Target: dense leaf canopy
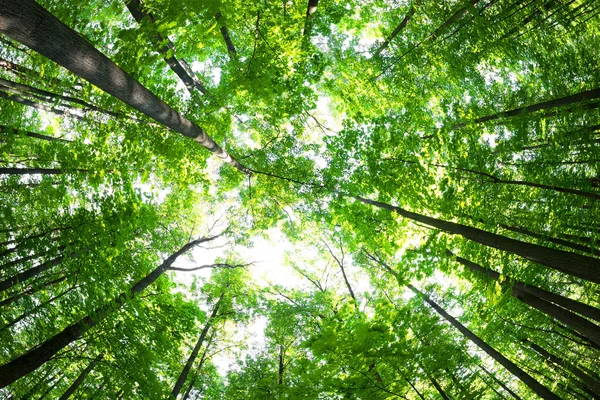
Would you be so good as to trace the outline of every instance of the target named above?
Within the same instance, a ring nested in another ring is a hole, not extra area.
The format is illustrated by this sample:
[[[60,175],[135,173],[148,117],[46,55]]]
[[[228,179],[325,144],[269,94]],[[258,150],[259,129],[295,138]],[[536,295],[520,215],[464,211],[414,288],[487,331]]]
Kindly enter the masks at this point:
[[[0,0],[0,397],[16,399],[538,399],[600,399],[600,13],[600,3],[593,0],[371,0],[364,2],[329,0],[238,1],[158,0]],[[256,272],[271,258],[266,278]]]

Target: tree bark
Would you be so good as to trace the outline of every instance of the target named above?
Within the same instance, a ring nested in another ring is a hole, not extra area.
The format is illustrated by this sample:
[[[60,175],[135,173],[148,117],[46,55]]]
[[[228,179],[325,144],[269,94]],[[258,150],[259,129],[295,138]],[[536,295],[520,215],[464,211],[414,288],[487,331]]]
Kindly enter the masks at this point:
[[[58,400],[68,400],[71,396],[78,388],[88,375],[102,359],[105,355],[101,353],[82,371],[76,379],[70,386],[63,394]]]
[[[198,376],[201,371],[202,367],[208,356],[208,351],[212,343],[215,334],[214,331],[211,335],[203,352],[202,356],[198,365],[196,369],[193,377],[185,393],[184,392],[183,400],[187,400],[192,390]]]
[[[4,0],[0,4],[0,32],[27,46],[59,64],[84,79],[160,123],[185,136],[193,139],[211,152],[243,173],[250,174],[249,170],[231,156],[209,137],[203,129],[180,114],[139,83],[91,45],[74,31],[65,25],[33,0],[20,0],[19,2]]]
[[[544,399],[560,400],[560,398],[553,393],[534,378],[528,374],[489,345],[483,340],[477,336],[449,314],[426,295],[410,284],[406,286],[417,295],[418,295],[445,319],[449,322],[467,338],[519,379],[537,394]]]
[[[586,385],[600,396],[600,382],[580,369],[576,366],[558,356],[552,354],[540,346],[534,343],[527,339],[523,339],[522,341],[530,346],[530,348],[534,350],[544,358],[562,367],[566,370],[570,372],[578,378],[582,380]]]
[[[533,237],[544,240],[563,246],[576,250],[594,255],[600,254],[600,250],[587,246],[575,243],[570,241],[536,233],[521,227],[513,226],[509,226],[504,224],[500,224],[500,227],[514,232]]]
[[[586,91],[572,95],[539,103],[532,105],[498,113],[481,117],[474,120],[475,123],[481,123],[501,118],[513,117],[546,109],[554,108],[600,98],[600,89],[595,89]],[[465,126],[465,124],[461,124],[457,127]]]
[[[154,45],[170,68],[179,78],[190,92],[195,88],[205,95],[209,93],[203,83],[199,81],[185,60],[176,58],[174,54],[175,50],[175,46],[167,37],[163,37],[160,33],[156,33],[153,38]],[[154,25],[155,19],[151,14],[146,12],[143,8],[140,0],[125,0],[126,5],[134,19],[141,24],[145,17]],[[170,50],[173,55],[168,55]]]
[[[528,293],[539,298],[557,305],[566,309],[580,314],[586,317],[600,322],[600,310],[592,306],[548,291],[543,289],[514,280],[508,276],[501,283],[507,286],[513,286],[523,292]],[[486,268],[471,261],[455,255],[451,252],[447,250],[447,254],[458,262],[472,271],[482,274],[494,280],[500,281],[500,274],[495,271]]]
[[[44,283],[40,285],[37,285],[5,299],[0,302],[0,307],[4,307],[9,305],[13,303],[26,295],[30,295],[44,288],[57,284],[67,279],[67,276],[63,276],[58,278]]]
[[[319,0],[308,0],[307,12],[306,13],[305,25],[303,31],[303,36],[310,36],[310,32],[312,28],[312,23],[313,15],[316,11],[318,6]]]
[[[237,57],[237,53],[236,48],[233,43],[227,27],[224,23],[220,28],[221,34],[225,42],[228,53],[231,61],[236,61]],[[218,11],[215,16],[216,21],[220,21],[223,15]]]
[[[404,217],[451,234],[455,234],[484,245],[518,255],[529,260],[549,267],[573,276],[579,277],[600,284],[600,260],[593,258],[573,253],[524,242],[493,233],[484,231],[480,229],[452,222],[442,220],[405,210],[401,208],[377,201],[365,199],[360,197],[354,197],[358,201],[395,212]]]
[[[523,400],[517,394],[508,387],[500,380],[493,374],[486,369],[483,365],[480,364],[477,366],[481,369],[489,376],[499,385],[506,391],[515,399],[518,400]]]
[[[374,54],[375,56],[379,56],[384,49],[388,47],[391,42],[406,26],[414,14],[416,9],[412,5],[404,18],[400,23],[385,40],[377,49]]]
[[[9,127],[0,125],[0,131],[13,134],[19,136],[26,136],[42,140],[49,141],[58,142],[69,143],[72,141],[64,139],[36,133],[27,131],[23,131],[19,129]]]
[[[12,276],[0,282],[0,292],[7,290],[11,288],[17,284],[23,282],[36,276],[62,263],[65,256],[61,255],[51,260],[44,262],[22,272]],[[71,256],[75,254],[77,253],[72,253]]]
[[[445,392],[444,390],[434,376],[430,374],[427,374],[430,381],[433,385],[437,391],[444,400],[452,400]]]
[[[517,287],[513,286],[512,291],[512,295],[516,298],[567,325],[587,338],[597,346],[600,346],[600,326],[597,325],[571,312],[542,299],[518,289]]]
[[[197,239],[188,243],[170,256],[159,266],[146,276],[140,280],[126,292],[122,293],[109,302],[96,309],[93,313],[70,325],[54,336],[28,352],[7,363],[0,366],[0,388],[5,387],[38,368],[66,346],[80,338],[83,333],[87,332],[111,312],[121,307],[130,298],[139,294],[155,281],[174,263],[177,258],[199,244],[214,239],[215,237]]]
[[[174,399],[178,399],[177,398],[184,384],[193,365],[206,336],[214,321],[216,317],[223,299],[225,295],[225,291],[224,291],[217,302],[214,306],[212,310],[211,314],[202,330],[198,340],[184,367],[175,384],[171,394]]]

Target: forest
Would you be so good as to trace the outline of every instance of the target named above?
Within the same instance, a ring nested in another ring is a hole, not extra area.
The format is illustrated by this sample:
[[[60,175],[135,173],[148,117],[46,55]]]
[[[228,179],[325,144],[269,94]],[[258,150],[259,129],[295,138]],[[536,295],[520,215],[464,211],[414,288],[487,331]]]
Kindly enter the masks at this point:
[[[600,2],[593,0],[86,0],[0,0],[0,399],[186,399],[459,400],[600,399]]]

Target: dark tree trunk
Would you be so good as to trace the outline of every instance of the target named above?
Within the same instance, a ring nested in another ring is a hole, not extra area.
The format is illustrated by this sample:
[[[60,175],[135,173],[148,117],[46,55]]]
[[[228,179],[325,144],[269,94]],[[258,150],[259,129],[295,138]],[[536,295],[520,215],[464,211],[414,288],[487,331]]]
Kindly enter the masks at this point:
[[[568,96],[532,105],[498,113],[491,115],[481,117],[474,120],[475,123],[480,123],[502,118],[512,117],[542,110],[574,104],[586,101],[600,98],[600,88],[591,90]],[[466,125],[462,124],[459,127]]]
[[[422,395],[408,378],[404,378],[409,384],[411,388],[415,391],[421,400],[425,400],[424,396]]]
[[[477,336],[449,314],[426,295],[410,284],[406,286],[417,294],[445,319],[449,322],[467,338],[523,382],[543,399],[547,399],[560,400],[560,398],[553,393],[539,382],[501,354]]]
[[[556,238],[541,234],[536,233],[521,227],[511,226],[501,224],[500,226],[505,229],[518,233],[529,236],[544,240],[563,246],[576,250],[594,255],[600,254],[600,250],[572,242],[567,240]]]
[[[319,0],[308,0],[307,12],[306,13],[305,25],[303,31],[303,36],[305,36],[309,37],[312,27],[312,23],[313,15],[316,11],[318,6]]]
[[[508,387],[500,380],[493,374],[480,364],[477,366],[481,369],[489,376],[499,385],[506,391],[515,399],[518,400],[523,400],[517,394]]]
[[[415,12],[414,6],[411,6],[404,18],[400,23],[379,47],[374,54],[375,56],[379,56],[384,49],[388,47],[391,42],[406,26],[412,17]]]
[[[532,349],[546,359],[570,372],[575,376],[583,381],[586,385],[600,396],[600,382],[580,369],[578,367],[556,355],[552,354],[540,346],[534,343],[527,339],[523,339],[523,342],[529,345],[531,349]]]
[[[203,94],[209,94],[202,82],[197,79],[185,60],[176,58],[174,54],[175,50],[175,45],[167,38],[156,32],[153,38],[154,45],[170,68],[179,78],[190,92],[194,89],[198,90]],[[154,17],[143,9],[140,0],[125,0],[126,5],[134,19],[141,24],[145,17],[150,23],[155,23]]]
[[[93,313],[70,325],[54,336],[28,352],[7,363],[0,366],[0,388],[5,387],[38,368],[66,346],[78,339],[110,313],[121,307],[128,299],[139,294],[155,281],[174,263],[177,258],[198,244],[215,239],[213,238],[201,238],[187,244],[167,258],[161,265],[139,281],[128,291],[120,294],[111,301],[96,309]]]
[[[225,292],[223,292],[214,307],[209,318],[206,323],[202,330],[198,340],[183,369],[176,382],[172,391],[172,396],[175,400],[177,398],[185,382],[205,339],[208,332],[211,327],[213,322],[216,317],[221,304],[225,294]]]
[[[433,385],[437,391],[444,400],[452,400],[445,392],[444,390],[434,376],[430,374],[428,374],[428,377],[430,381]]]
[[[187,400],[193,388],[204,363],[208,357],[208,351],[212,343],[214,336],[214,330],[211,335],[203,352],[203,354],[198,365],[196,369],[193,377],[185,393],[184,392],[183,400]]]
[[[72,141],[36,133],[32,132],[24,131],[18,129],[5,126],[0,126],[0,131],[13,134],[19,136],[25,136],[34,138],[47,141],[51,141],[69,143]]]
[[[284,357],[285,355],[284,348],[280,343],[279,348],[279,352],[278,373],[278,385],[282,385],[283,383],[283,377],[285,368]]]
[[[76,379],[70,386],[63,394],[58,400],[68,400],[71,396],[78,388],[88,375],[102,359],[104,356],[104,354],[99,354],[79,375]]]
[[[5,280],[0,282],[0,292],[7,290],[11,288],[17,284],[23,282],[36,276],[60,264],[66,256],[62,255],[50,260],[42,263],[38,265],[13,276]]]
[[[222,24],[220,31],[224,41],[225,41],[226,47],[231,61],[235,61],[237,58],[237,52],[235,47],[230,36],[229,31],[226,25]],[[221,20],[222,16],[219,11],[215,16],[215,18],[218,22]]]
[[[445,221],[408,211],[404,209],[384,203],[359,197],[355,197],[358,201],[395,212],[406,218],[452,234],[456,234],[484,245],[518,255],[529,260],[555,269],[562,272],[600,284],[600,260],[594,258],[524,242],[457,223]]]
[[[578,332],[593,342],[596,346],[600,346],[600,327],[589,321],[571,312],[542,299],[528,293],[522,291],[513,285],[512,292],[513,296],[527,304],[560,321]]]
[[[1,301],[0,302],[0,307],[4,307],[9,305],[22,298],[25,296],[30,295],[39,291],[42,289],[46,288],[64,281],[67,279],[67,276],[63,276],[44,283],[40,285],[35,285],[26,290],[25,290],[20,293],[15,294]]]
[[[84,79],[153,119],[179,133],[194,140],[226,162],[245,174],[249,174],[249,170],[232,157],[213,141],[203,129],[180,114],[139,83],[91,45],[74,31],[65,25],[33,0],[21,0],[17,2],[0,2],[0,32],[40,53]]]
[[[600,322],[600,310],[587,304],[547,291],[543,289],[514,280],[509,277],[500,283],[509,286],[513,286],[522,292],[528,293],[539,298],[555,304],[566,309],[580,314],[586,317]],[[500,274],[495,271],[486,268],[471,261],[455,255],[447,250],[447,254],[458,262],[472,271],[482,274],[494,280],[500,281]]]

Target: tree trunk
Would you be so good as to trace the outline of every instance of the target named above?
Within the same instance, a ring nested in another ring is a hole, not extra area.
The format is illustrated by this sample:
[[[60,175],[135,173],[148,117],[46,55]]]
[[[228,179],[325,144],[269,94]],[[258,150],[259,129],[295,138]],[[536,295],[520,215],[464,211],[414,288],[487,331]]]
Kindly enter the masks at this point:
[[[19,129],[9,127],[0,125],[0,131],[13,134],[19,136],[26,136],[42,140],[49,141],[69,143],[72,141],[63,139],[36,133],[27,131],[23,131]]]
[[[580,369],[576,366],[565,360],[547,351],[543,348],[527,339],[521,340],[531,346],[529,347],[539,354],[544,358],[562,367],[566,370],[570,372],[578,378],[582,380],[586,385],[600,396],[600,382]]]
[[[309,37],[312,26],[312,23],[313,15],[316,11],[318,6],[319,0],[308,0],[307,12],[306,13],[305,25],[303,31],[303,36],[305,36]]]
[[[156,33],[153,38],[154,45],[170,68],[179,78],[190,92],[194,89],[198,90],[203,94],[209,94],[204,85],[195,76],[184,59],[179,59],[175,57],[175,46],[167,37],[163,37],[160,33]],[[150,22],[154,24],[155,20],[152,15],[143,10],[140,0],[125,0],[126,5],[134,19],[141,24],[145,17]]]
[[[481,117],[474,120],[475,123],[480,123],[502,118],[512,117],[551,108],[560,107],[581,102],[600,98],[600,88],[591,90],[568,96],[543,102],[528,106],[514,109],[509,111],[500,112],[500,113]],[[460,125],[465,126],[465,123]]]
[[[176,382],[172,391],[172,397],[176,400],[185,382],[202,345],[209,330],[216,317],[221,304],[225,294],[224,290],[219,299],[213,308],[210,316],[202,330],[198,340],[183,369]]]
[[[594,255],[600,255],[600,250],[579,244],[566,240],[548,236],[546,235],[536,233],[521,227],[509,226],[504,224],[500,224],[500,227],[518,233],[547,241],[576,250]]]
[[[228,53],[231,61],[236,61],[237,57],[237,52],[235,47],[230,36],[227,26],[224,23],[220,28],[221,34],[225,42]],[[215,18],[217,21],[221,21],[222,16],[220,12],[216,12]]]
[[[21,298],[25,296],[30,295],[42,289],[59,283],[67,279],[67,276],[63,276],[56,279],[44,283],[40,285],[36,285],[32,287],[17,294],[12,295],[12,296],[0,301],[0,307],[4,307],[9,305],[13,303]]]
[[[196,381],[204,363],[208,357],[208,351],[212,343],[215,334],[214,330],[208,341],[202,356],[198,365],[196,369],[193,377],[185,393],[184,392],[183,400],[187,400]]]
[[[377,201],[365,199],[360,197],[353,197],[364,203],[395,212],[406,218],[452,234],[456,234],[484,245],[518,255],[529,260],[555,269],[562,272],[600,284],[600,260],[593,258],[573,253],[524,242],[486,231],[457,223],[441,220],[405,210],[401,208]]]
[[[430,381],[441,396],[444,400],[452,400],[445,392],[439,383],[435,378],[433,375],[427,374]]]
[[[411,6],[404,18],[400,23],[393,31],[385,40],[374,53],[375,56],[379,56],[384,49],[388,47],[392,40],[404,29],[415,12],[414,6]]]
[[[404,378],[409,384],[411,387],[417,394],[421,400],[425,400],[424,396],[420,393],[410,380],[408,378]]]
[[[51,260],[41,263],[36,266],[22,272],[18,274],[12,276],[0,282],[0,292],[7,290],[11,288],[17,284],[23,282],[36,276],[60,264],[63,260],[65,256],[61,255]],[[75,255],[77,253],[72,253],[71,256]]]
[[[600,310],[587,304],[550,292],[543,289],[514,280],[509,277],[500,283],[509,286],[514,286],[519,290],[560,306],[566,309],[580,314],[586,317],[600,322]],[[485,268],[478,264],[458,256],[455,256],[452,252],[448,251],[446,253],[458,262],[472,271],[480,273],[494,280],[500,281],[500,274],[495,271]]]
[[[105,355],[101,353],[82,371],[76,379],[71,385],[63,394],[58,400],[68,400],[71,396],[78,388],[88,375],[102,359]]]
[[[499,385],[506,391],[515,399],[518,400],[523,400],[517,394],[508,387],[500,380],[493,374],[486,369],[483,365],[480,364],[477,366],[481,369],[489,376]]]
[[[0,3],[0,32],[27,46],[54,61],[84,79],[153,119],[179,133],[194,140],[226,162],[245,174],[250,174],[249,170],[232,157],[213,141],[203,129],[180,114],[139,83],[91,45],[74,31],[65,25],[33,0],[20,0],[19,2],[7,1]]]
[[[158,267],[145,277],[140,280],[126,292],[122,293],[109,302],[96,309],[93,313],[70,325],[54,336],[28,352],[7,363],[0,366],[0,388],[5,387],[38,368],[69,344],[80,338],[83,333],[87,332],[111,312],[121,307],[128,299],[137,295],[144,290],[161,276],[175,261],[178,257],[197,245],[215,238],[202,238],[188,243],[170,256]]]
[[[528,293],[522,291],[516,287],[512,287],[512,295],[527,304],[558,320],[567,325],[587,338],[597,346],[600,346],[600,327],[597,325],[571,312]]]
[[[543,399],[547,399],[560,400],[560,398],[553,393],[539,382],[501,354],[477,336],[449,314],[426,295],[410,284],[406,286],[419,296],[426,302],[445,319],[449,322],[467,338],[523,382]]]

